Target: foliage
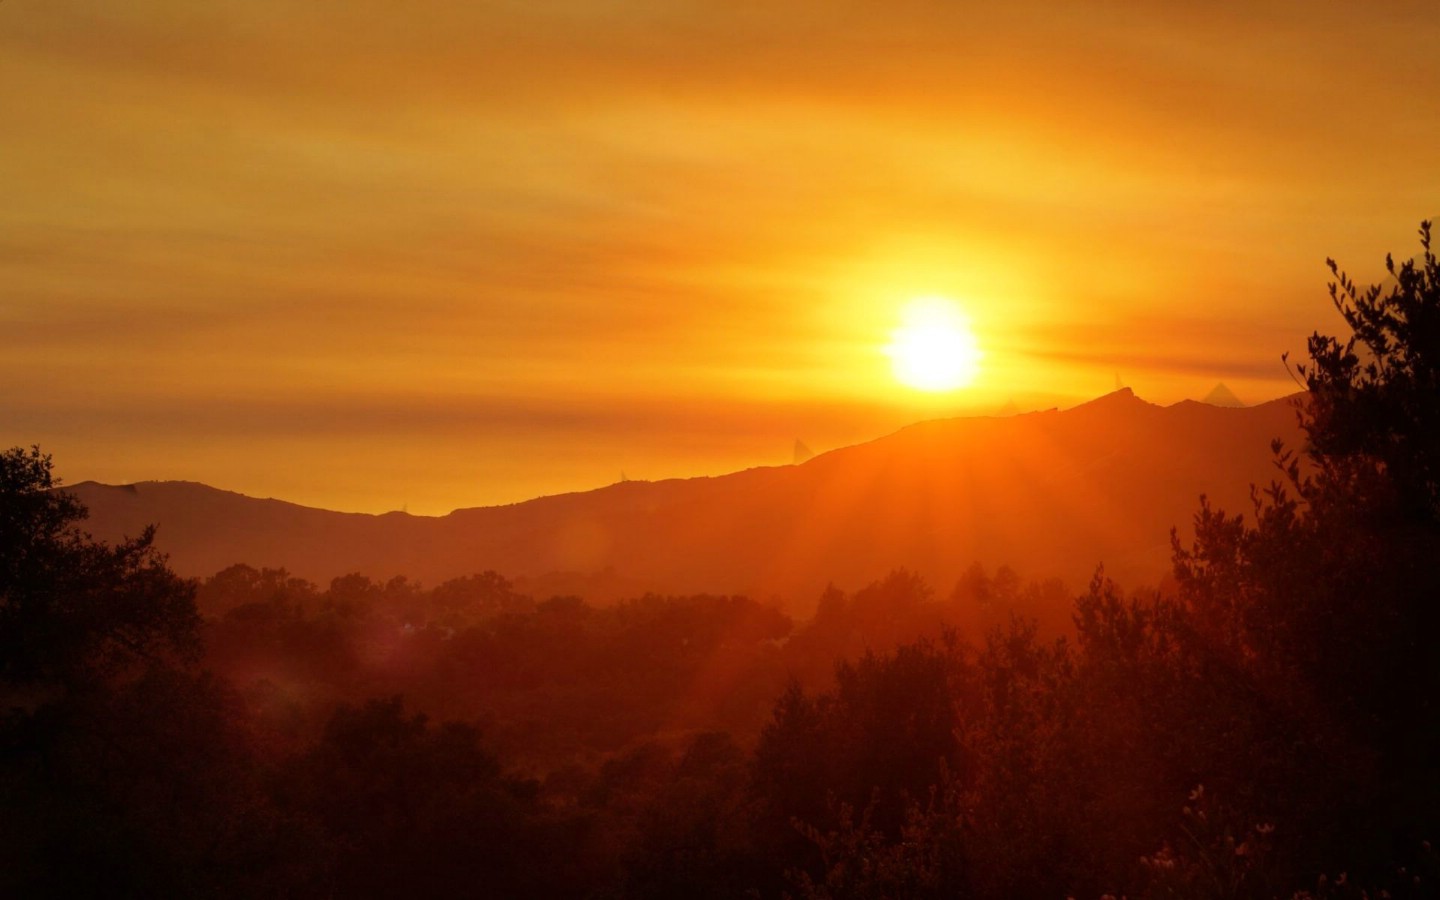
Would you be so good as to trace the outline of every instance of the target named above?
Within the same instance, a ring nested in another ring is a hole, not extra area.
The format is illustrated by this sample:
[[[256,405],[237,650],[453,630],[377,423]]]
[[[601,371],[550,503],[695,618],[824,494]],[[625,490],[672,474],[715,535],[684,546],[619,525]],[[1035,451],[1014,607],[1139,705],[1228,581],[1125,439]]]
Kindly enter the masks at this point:
[[[968,896],[966,814],[960,786],[943,764],[924,802],[910,800],[897,839],[892,840],[871,822],[872,803],[857,819],[849,804],[840,804],[834,815],[835,827],[825,833],[806,823],[798,823],[799,830],[820,851],[822,874],[818,879],[803,871],[790,871],[789,876],[803,900],[867,900],[871,898],[962,898]]]
[[[765,857],[757,844],[755,805],[748,791],[749,762],[747,754],[726,733],[704,732],[691,737],[678,755],[666,755],[650,788],[628,798],[634,805],[632,841],[623,853],[621,894],[634,898],[725,898],[741,896],[766,878]]]
[[[0,682],[10,687],[73,688],[89,685],[138,664],[170,656],[193,659],[198,653],[198,618],[193,601],[193,587],[170,572],[153,546],[154,529],[112,547],[92,541],[75,526],[86,514],[83,506],[59,488],[52,474],[51,458],[35,448],[13,448],[0,455]]]
[[[247,897],[319,892],[323,886],[320,839],[304,821],[277,808],[265,790],[240,699],[219,678],[156,667],[131,682],[101,686],[6,723],[0,763],[0,896]]]
[[[361,707],[342,706],[333,713],[317,745],[287,766],[280,795],[284,804],[317,817],[332,845],[331,877],[335,894],[350,897],[447,897],[482,883],[500,896],[551,895],[558,872],[543,865],[543,853],[557,839],[542,828],[534,783],[505,776],[499,761],[479,744],[479,732],[472,726],[452,722],[433,728],[424,714],[407,715],[399,696],[384,700],[371,700]]]
[[[1440,346],[1440,264],[1431,248],[1431,222],[1420,223],[1421,255],[1398,265],[1387,254],[1385,266],[1393,284],[1359,288],[1331,259],[1326,262],[1337,280],[1330,285],[1330,298],[1352,332],[1344,341],[1317,333],[1309,339],[1310,364],[1296,366],[1309,388],[1311,407],[1304,421],[1312,455],[1330,476],[1352,489],[1373,490],[1373,480],[1365,477],[1379,471],[1393,492],[1387,496],[1411,517],[1434,524],[1440,521]]]
[[[1181,900],[1239,900],[1275,897],[1283,887],[1274,872],[1273,836],[1276,828],[1272,823],[1248,821],[1226,808],[1201,784],[1190,790],[1174,842],[1163,843],[1155,853],[1140,858],[1147,875],[1146,897]]]
[[[837,801],[855,808],[870,802],[873,823],[890,835],[898,832],[909,798],[924,795],[945,763],[958,761],[956,694],[959,680],[965,677],[960,648],[953,638],[938,644],[925,640],[902,646],[887,655],[868,653],[855,662],[841,661],[836,667],[836,688],[811,699],[797,682],[790,686],[776,706],[773,718],[762,733],[754,758],[757,784],[779,818],[817,821]]]
[[[1282,833],[1294,842],[1285,851],[1293,872],[1348,860],[1347,868],[1381,869],[1398,844],[1440,826],[1435,810],[1440,797],[1432,763],[1440,744],[1440,719],[1435,706],[1440,670],[1426,638],[1440,628],[1437,510],[1437,476],[1440,459],[1440,269],[1431,250],[1429,223],[1421,223],[1422,255],[1399,266],[1386,258],[1392,284],[1360,288],[1332,262],[1331,299],[1352,331],[1344,340],[1318,334],[1309,339],[1310,363],[1296,367],[1311,391],[1297,409],[1308,438],[1308,465],[1276,444],[1281,480],[1254,494],[1253,517],[1230,516],[1202,502],[1191,546],[1174,539],[1178,599],[1191,626],[1212,653],[1268,709],[1265,732],[1298,770],[1288,775],[1273,768],[1247,773],[1252,791],[1269,793]]]

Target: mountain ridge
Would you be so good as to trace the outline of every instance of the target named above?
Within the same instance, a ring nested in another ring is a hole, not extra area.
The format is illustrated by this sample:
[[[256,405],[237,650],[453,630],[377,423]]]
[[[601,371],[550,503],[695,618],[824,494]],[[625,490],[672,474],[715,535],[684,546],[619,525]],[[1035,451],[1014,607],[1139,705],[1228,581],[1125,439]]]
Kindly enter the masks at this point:
[[[716,476],[625,482],[503,505],[457,509],[443,516],[338,512],[186,482],[153,481],[121,486],[84,482],[65,487],[92,510],[87,529],[110,541],[157,523],[157,544],[183,576],[206,576],[237,562],[280,568],[319,583],[352,571],[383,579],[402,574],[429,584],[491,568],[518,581],[619,573],[628,585],[669,593],[748,593],[802,606],[813,601],[830,581],[853,589],[897,567],[913,568],[943,592],[975,561],[992,568],[1008,563],[1028,577],[1059,577],[1076,587],[1099,565],[1127,583],[1155,582],[1168,570],[1169,529],[1189,521],[1203,492],[1224,509],[1248,511],[1248,487],[1274,478],[1270,439],[1295,440],[1294,396],[1236,410],[1187,401],[1162,408],[1124,388],[1069,409],[920,421],[872,441],[831,450],[798,464],[755,467]]]

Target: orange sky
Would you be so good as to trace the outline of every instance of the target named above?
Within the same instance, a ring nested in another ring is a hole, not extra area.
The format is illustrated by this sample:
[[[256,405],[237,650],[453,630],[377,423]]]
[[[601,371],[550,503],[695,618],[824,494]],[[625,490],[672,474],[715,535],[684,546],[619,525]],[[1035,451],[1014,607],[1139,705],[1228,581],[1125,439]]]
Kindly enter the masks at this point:
[[[1325,293],[1327,255],[1363,281],[1378,280],[1385,252],[1412,253],[1419,219],[1440,214],[1440,20],[1435,4],[1298,3],[941,3],[433,2],[225,0],[5,0],[0,7],[0,440],[43,445],[67,481],[178,478],[344,510],[438,512],[633,479],[703,474],[788,461],[797,436],[817,450],[874,437],[919,418],[1071,404],[1125,383],[1156,403],[1203,395],[1219,380],[1252,403],[1293,391],[1278,355],[1303,352],[1307,333],[1340,328]],[[899,388],[883,350],[902,304],[916,295],[947,295],[965,305],[987,357],[974,386],[940,397]]]

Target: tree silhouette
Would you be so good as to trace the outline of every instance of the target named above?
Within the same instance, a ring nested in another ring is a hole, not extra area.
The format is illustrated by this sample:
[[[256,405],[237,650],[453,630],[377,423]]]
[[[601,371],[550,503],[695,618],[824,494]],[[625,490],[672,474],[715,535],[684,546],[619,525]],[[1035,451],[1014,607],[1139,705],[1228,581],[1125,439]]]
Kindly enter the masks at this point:
[[[1174,539],[1174,560],[1180,600],[1197,635],[1268,699],[1274,733],[1288,732],[1309,775],[1265,785],[1286,823],[1307,828],[1312,856],[1384,862],[1401,839],[1414,840],[1440,826],[1432,759],[1440,746],[1440,720],[1435,703],[1440,677],[1431,642],[1440,624],[1440,573],[1434,563],[1440,549],[1440,276],[1427,222],[1420,226],[1422,254],[1398,266],[1387,256],[1390,283],[1360,288],[1331,261],[1330,297],[1353,333],[1344,339],[1316,334],[1309,339],[1310,362],[1295,367],[1311,391],[1298,405],[1310,466],[1277,443],[1274,448],[1285,478],[1254,494],[1252,520],[1201,504],[1189,547]]]
[[[71,495],[57,489],[50,457],[34,447],[0,453],[0,771],[0,896],[254,896],[296,889],[306,878],[307,864],[286,851],[300,846],[260,793],[239,699],[224,682],[189,665],[201,651],[193,584],[177,577],[152,545],[154,530],[112,546],[95,541],[76,526],[87,512]]]
[[[340,706],[330,718],[316,747],[290,765],[282,792],[286,803],[315,816],[335,842],[334,893],[350,897],[448,897],[476,890],[497,896],[549,896],[560,893],[553,884],[565,874],[543,863],[543,855],[564,846],[559,833],[542,832],[536,820],[535,784],[505,776],[497,759],[481,746],[479,732],[473,726],[454,722],[433,726],[424,714],[407,714],[400,697],[369,701],[361,707]]]
[[[12,688],[76,688],[114,674],[127,666],[164,657],[195,657],[199,651],[199,617],[194,604],[194,587],[171,572],[153,546],[154,528],[114,546],[96,542],[75,526],[88,514],[82,504],[58,488],[49,454],[17,447],[0,454],[0,681]]]
[[[1353,333],[1345,341],[1316,333],[1309,340],[1310,363],[1295,367],[1310,391],[1310,406],[1302,421],[1309,438],[1311,456],[1335,478],[1343,474],[1353,487],[1363,471],[1382,474],[1393,489],[1393,499],[1411,516],[1433,524],[1440,520],[1440,266],[1431,248],[1431,222],[1420,225],[1421,255],[1397,265],[1389,254],[1385,260],[1391,283],[1359,288],[1331,259],[1326,262],[1337,280],[1329,285],[1331,299]]]

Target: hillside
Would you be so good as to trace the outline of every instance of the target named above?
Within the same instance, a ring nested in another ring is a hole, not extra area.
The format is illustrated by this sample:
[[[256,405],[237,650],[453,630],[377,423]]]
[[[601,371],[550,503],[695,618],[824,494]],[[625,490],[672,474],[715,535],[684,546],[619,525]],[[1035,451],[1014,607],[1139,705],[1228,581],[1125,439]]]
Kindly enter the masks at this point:
[[[998,418],[961,418],[920,423],[871,442],[824,453],[799,465],[752,469],[719,477],[619,483],[597,490],[542,498],[508,506],[457,510],[446,517],[346,514],[263,500],[186,482],[148,482],[120,487],[85,482],[69,488],[91,509],[89,528],[98,538],[113,539],[156,523],[159,545],[183,575],[207,575],[236,562],[286,569],[320,583],[353,570],[381,579],[401,573],[429,584],[489,568],[539,585],[594,586],[597,598],[647,588],[670,592],[745,592],[808,606],[828,582],[854,588],[900,565],[917,570],[943,591],[972,563],[1012,565],[1028,577],[1059,576],[1078,588],[1100,564],[1124,583],[1156,582],[1168,569],[1170,527],[1186,532],[1201,493],[1228,511],[1248,512],[1248,483],[1268,483],[1275,475],[1268,444],[1276,436],[1300,446],[1292,399],[1246,408],[1224,408],[1188,401],[1165,408],[1145,402],[1125,389],[1072,409]]]

